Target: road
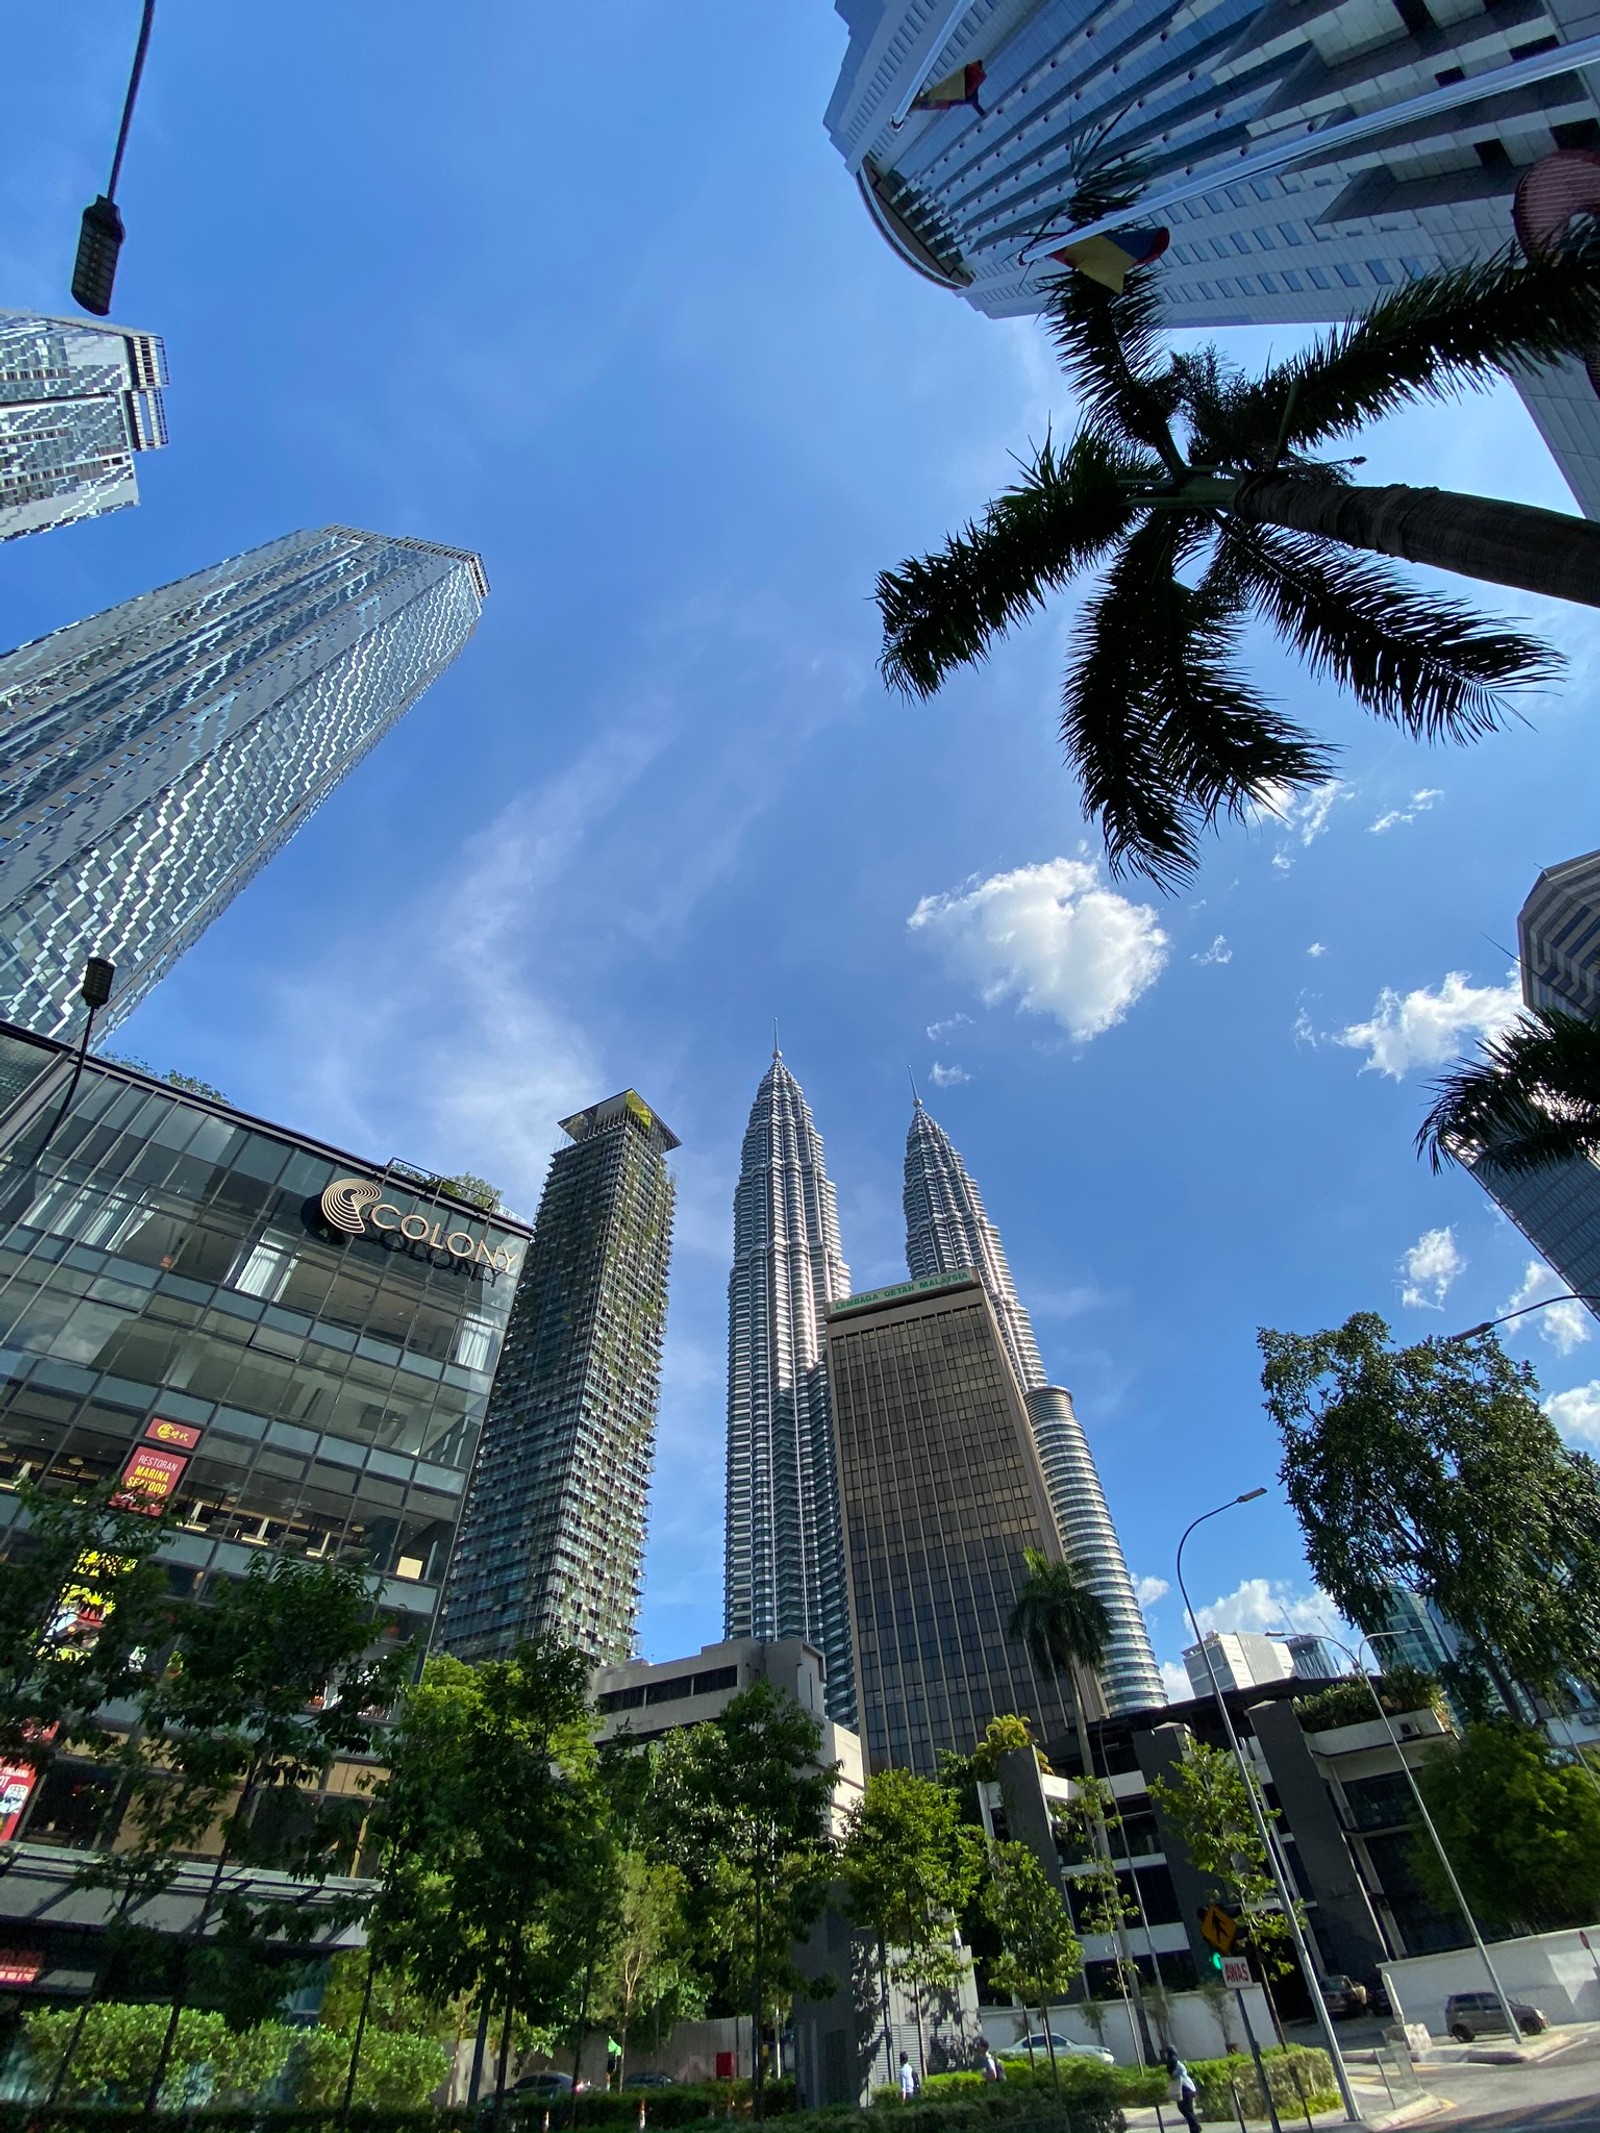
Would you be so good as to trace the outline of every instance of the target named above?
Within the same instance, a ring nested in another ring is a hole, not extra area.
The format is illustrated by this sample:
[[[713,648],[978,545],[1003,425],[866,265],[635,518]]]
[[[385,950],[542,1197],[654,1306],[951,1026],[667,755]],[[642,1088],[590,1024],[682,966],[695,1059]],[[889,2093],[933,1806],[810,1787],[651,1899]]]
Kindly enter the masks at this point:
[[[1588,2037],[1567,2050],[1522,2066],[1466,2064],[1421,2075],[1425,2089],[1455,2106],[1448,2116],[1424,2122],[1441,2130],[1472,2127],[1476,2133],[1520,2133],[1520,2129],[1571,2129],[1571,2133],[1600,2128],[1600,2039]]]

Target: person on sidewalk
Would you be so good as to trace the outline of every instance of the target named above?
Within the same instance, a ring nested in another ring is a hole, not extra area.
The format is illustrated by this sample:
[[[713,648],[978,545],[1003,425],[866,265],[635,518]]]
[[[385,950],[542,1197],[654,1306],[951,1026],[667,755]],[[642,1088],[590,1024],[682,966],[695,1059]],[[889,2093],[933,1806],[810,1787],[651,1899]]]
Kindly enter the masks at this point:
[[[981,2036],[976,2040],[981,2057],[981,2070],[986,2081],[997,2082],[1004,2079],[1004,2071],[987,2039]]]
[[[1183,2118],[1190,2133],[1201,2133],[1200,2124],[1195,2105],[1197,2087],[1188,2069],[1169,2043],[1164,2049],[1163,2062],[1169,2081],[1169,2096]]]
[[[910,2063],[907,2051],[901,2050],[898,2077],[900,2096],[903,2104],[914,2101],[918,2085],[917,2073]]]

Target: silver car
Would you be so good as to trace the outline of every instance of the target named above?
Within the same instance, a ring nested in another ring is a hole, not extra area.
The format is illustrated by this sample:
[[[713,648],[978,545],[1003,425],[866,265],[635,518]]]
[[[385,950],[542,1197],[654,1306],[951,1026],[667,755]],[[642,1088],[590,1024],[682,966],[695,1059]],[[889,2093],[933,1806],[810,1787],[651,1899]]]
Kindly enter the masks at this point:
[[[1106,2065],[1116,2065],[1114,2054],[1101,2046],[1076,2043],[1052,2032],[1047,2040],[1045,2033],[1037,2031],[1001,2051],[996,2056],[1003,2059],[1035,2058],[1048,2059],[1052,2045],[1056,2056],[1084,2057]]]
[[[1451,2037],[1460,2042],[1470,2042],[1484,2033],[1506,2033],[1505,2019],[1497,1996],[1488,1990],[1450,1995],[1446,2003],[1445,2026]],[[1550,2026],[1543,2012],[1526,2003],[1513,1999],[1510,2003],[1520,2029],[1526,2035],[1538,2034]]]

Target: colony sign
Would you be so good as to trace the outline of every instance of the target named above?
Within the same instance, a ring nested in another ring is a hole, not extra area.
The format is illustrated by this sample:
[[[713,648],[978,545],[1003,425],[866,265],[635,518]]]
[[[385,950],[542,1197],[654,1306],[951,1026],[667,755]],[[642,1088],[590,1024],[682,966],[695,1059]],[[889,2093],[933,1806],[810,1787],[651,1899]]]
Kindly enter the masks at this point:
[[[484,1266],[495,1272],[511,1274],[517,1269],[509,1246],[490,1246],[484,1238],[475,1238],[463,1229],[446,1229],[447,1217],[430,1217],[415,1209],[408,1213],[383,1199],[382,1187],[368,1179],[343,1178],[332,1181],[320,1196],[322,1217],[336,1230],[348,1236],[397,1235],[408,1242],[446,1253],[453,1260]]]

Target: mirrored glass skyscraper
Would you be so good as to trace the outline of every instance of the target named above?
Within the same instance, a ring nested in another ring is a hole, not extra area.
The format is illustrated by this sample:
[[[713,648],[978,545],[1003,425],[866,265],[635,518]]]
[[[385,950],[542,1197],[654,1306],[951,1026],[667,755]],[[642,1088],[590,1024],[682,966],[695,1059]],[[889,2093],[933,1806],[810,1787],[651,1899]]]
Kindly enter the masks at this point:
[[[89,321],[0,311],[0,540],[10,539],[138,503],[135,455],[166,443],[162,392],[166,377],[163,347],[158,337]]]
[[[69,1026],[85,959],[96,953],[116,962],[119,982],[101,1029],[121,1021],[460,651],[474,629],[488,584],[474,553],[330,525],[270,542],[0,656],[0,1016],[53,1035]]]
[[[907,1138],[904,1183],[908,1268],[914,1280],[976,1272],[991,1302],[1011,1365],[1023,1393],[1062,1546],[1105,1608],[1112,1626],[1101,1674],[1108,1710],[1115,1715],[1166,1700],[1147,1630],[1088,1441],[1067,1389],[1049,1385],[1028,1313],[1019,1300],[1001,1240],[957,1151],[917,1098]]]
[[[824,1313],[849,1292],[849,1274],[842,1255],[834,1191],[825,1169],[823,1144],[800,1086],[776,1049],[749,1116],[735,1198],[734,1261],[729,1284],[729,1360],[724,1632],[727,1637],[803,1637],[824,1655],[828,1713],[840,1724],[855,1724],[853,1660],[824,1339]]]

